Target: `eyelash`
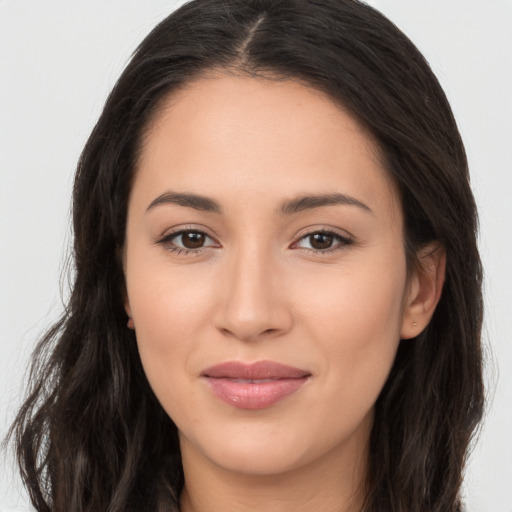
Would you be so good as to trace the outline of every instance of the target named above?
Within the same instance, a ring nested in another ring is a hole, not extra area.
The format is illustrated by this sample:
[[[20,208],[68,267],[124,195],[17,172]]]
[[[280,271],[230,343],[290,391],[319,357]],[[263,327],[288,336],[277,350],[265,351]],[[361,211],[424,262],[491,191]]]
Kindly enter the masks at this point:
[[[203,235],[205,237],[214,240],[207,233],[199,229],[194,229],[182,229],[168,234],[160,239],[156,240],[156,243],[162,246],[168,251],[177,255],[197,255],[202,253],[210,248],[216,246],[207,246],[194,249],[183,248],[170,245],[172,241],[182,235],[191,233]],[[317,255],[326,255],[343,249],[356,243],[352,238],[341,235],[333,231],[327,230],[316,230],[305,234],[300,237],[298,241],[293,244],[294,245],[315,235],[321,235],[333,237],[333,243],[337,241],[337,244],[324,250],[307,248],[301,248],[307,253]]]
[[[294,245],[303,240],[305,240],[315,235],[321,235],[328,236],[333,238],[333,244],[336,243],[338,244],[333,246],[323,250],[318,249],[302,248],[305,252],[316,255],[324,255],[332,253],[343,249],[354,244],[355,243],[354,239],[329,230],[316,230],[308,233],[300,237],[298,241],[294,243]]]
[[[182,235],[191,233],[198,234],[205,236],[205,237],[214,240],[207,233],[199,229],[182,229],[177,231],[169,233],[162,238],[156,241],[156,243],[162,245],[167,250],[178,255],[183,255],[198,254],[203,252],[211,246],[202,247],[197,249],[189,249],[172,246],[170,245],[174,239]]]

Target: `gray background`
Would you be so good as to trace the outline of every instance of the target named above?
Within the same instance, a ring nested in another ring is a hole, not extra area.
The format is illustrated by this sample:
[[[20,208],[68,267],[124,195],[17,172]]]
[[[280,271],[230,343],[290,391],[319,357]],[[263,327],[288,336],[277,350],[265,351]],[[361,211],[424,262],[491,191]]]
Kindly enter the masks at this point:
[[[69,236],[69,199],[73,170],[82,147],[108,93],[136,45],[151,28],[181,2],[157,0],[47,0],[0,0],[0,405],[0,437],[20,403],[22,381],[30,352],[39,333],[57,316],[62,307],[59,280]],[[512,512],[512,344],[508,336],[512,329],[511,209],[512,179],[512,0],[376,0],[371,2],[410,36],[430,62],[449,96],[466,145],[481,219],[480,244],[486,272],[485,296],[486,300],[485,335],[489,407],[486,422],[472,456],[464,482],[468,508],[471,512]],[[0,511],[30,509],[9,458],[0,458]]]

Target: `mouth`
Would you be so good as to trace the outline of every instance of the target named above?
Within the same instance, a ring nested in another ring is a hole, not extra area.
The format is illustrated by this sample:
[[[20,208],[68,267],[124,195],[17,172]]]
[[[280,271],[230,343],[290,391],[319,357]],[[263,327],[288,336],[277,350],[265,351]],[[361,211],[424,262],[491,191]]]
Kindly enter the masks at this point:
[[[213,366],[203,371],[201,375],[215,396],[224,402],[236,408],[254,410],[267,408],[279,402],[286,397],[298,391],[312,375],[307,371],[297,368],[270,361],[262,361],[251,364],[247,364],[237,361],[231,361]]]

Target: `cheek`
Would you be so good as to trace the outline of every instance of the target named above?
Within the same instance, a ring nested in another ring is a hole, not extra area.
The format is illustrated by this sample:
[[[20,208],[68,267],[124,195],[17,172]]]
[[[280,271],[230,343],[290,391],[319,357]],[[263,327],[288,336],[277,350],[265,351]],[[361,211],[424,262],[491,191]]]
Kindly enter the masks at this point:
[[[132,256],[127,265],[127,286],[128,296],[137,329],[137,334],[143,344],[153,344],[155,350],[167,350],[173,345],[186,346],[191,340],[191,334],[200,327],[205,311],[210,305],[212,280],[201,274],[200,268],[196,267],[192,270],[179,267],[175,268],[167,261],[166,254],[155,256],[133,251]]]
[[[400,330],[402,322],[402,298],[406,282],[405,261],[399,264],[382,261],[377,265],[364,265],[361,260],[358,265],[342,269],[337,276],[310,275],[302,284],[310,292],[301,294],[304,323],[307,338],[315,341],[315,348],[321,355],[322,365],[319,373],[327,376],[325,386],[333,393],[338,393],[338,403],[358,409],[360,415],[373,405],[386,380],[394,360],[400,339]]]
[[[197,342],[210,304],[210,289],[201,285],[205,280],[196,272],[185,272],[170,268],[169,261],[163,261],[132,251],[131,256],[127,263],[127,286],[128,296],[135,324],[138,349],[147,378],[155,394],[168,412],[183,408],[181,401],[192,399],[188,386],[192,375],[190,363],[199,349]]]
[[[399,337],[402,315],[402,304],[406,283],[406,267],[405,256],[401,247],[393,248],[383,244],[370,251],[355,252],[336,268],[319,269],[315,272],[304,273],[301,288],[297,288],[296,293],[301,293],[301,300],[305,303],[302,311],[310,311],[313,322],[324,329],[329,329],[332,337],[342,334],[345,339],[354,341],[363,348],[375,338]]]

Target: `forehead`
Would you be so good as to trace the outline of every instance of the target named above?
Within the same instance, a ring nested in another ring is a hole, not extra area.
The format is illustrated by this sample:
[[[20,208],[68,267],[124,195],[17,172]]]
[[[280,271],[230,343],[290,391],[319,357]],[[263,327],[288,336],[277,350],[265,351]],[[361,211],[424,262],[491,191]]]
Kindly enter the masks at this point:
[[[398,206],[396,190],[378,155],[378,147],[370,135],[355,118],[321,92],[294,81],[259,79],[215,74],[195,81],[166,98],[145,134],[134,187],[142,184],[179,189],[222,197],[232,198],[239,191],[242,195],[248,188],[254,194],[263,193],[266,198],[310,192],[315,193],[341,192],[379,203],[382,208],[396,210]]]

